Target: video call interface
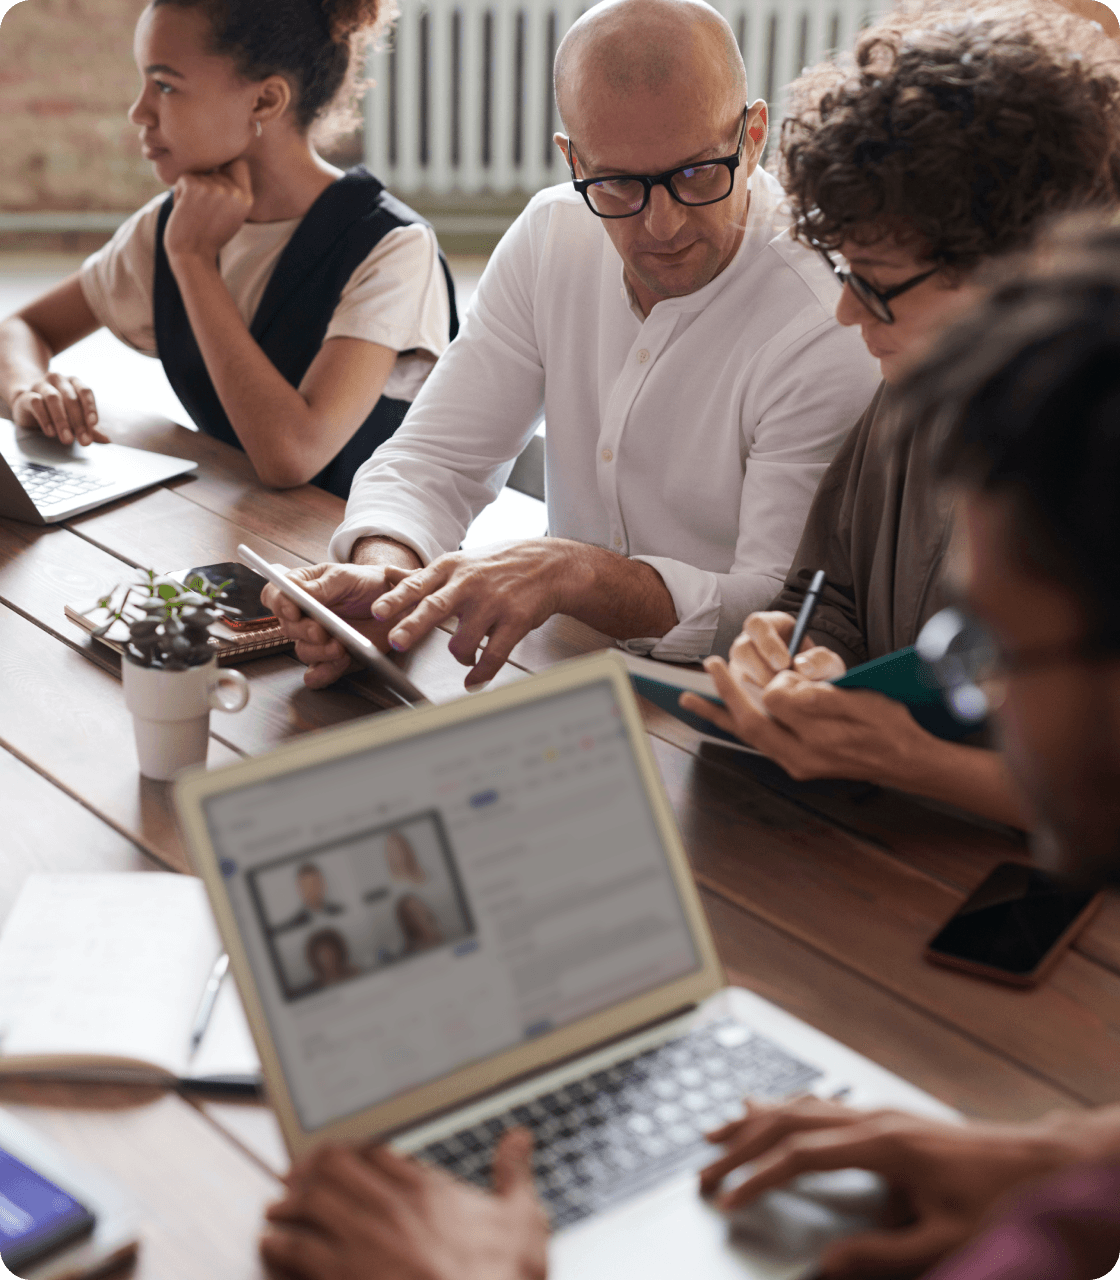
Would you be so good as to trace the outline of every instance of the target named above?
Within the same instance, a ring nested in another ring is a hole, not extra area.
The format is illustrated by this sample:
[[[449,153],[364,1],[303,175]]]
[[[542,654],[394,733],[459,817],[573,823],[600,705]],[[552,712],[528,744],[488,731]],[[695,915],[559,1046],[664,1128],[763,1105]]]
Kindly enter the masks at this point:
[[[212,798],[206,804],[208,826],[301,1124],[309,1132],[696,970],[699,962],[610,682],[603,682]]]

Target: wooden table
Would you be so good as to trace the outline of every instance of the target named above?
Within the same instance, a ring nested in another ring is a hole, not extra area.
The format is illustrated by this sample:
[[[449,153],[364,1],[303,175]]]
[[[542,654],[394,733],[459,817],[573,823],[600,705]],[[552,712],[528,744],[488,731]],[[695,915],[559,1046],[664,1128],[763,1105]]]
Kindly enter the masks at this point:
[[[843,783],[795,784],[773,765],[708,745],[673,718],[646,705],[647,723],[731,982],[749,987],[967,1113],[1009,1119],[1120,1099],[1120,901],[1113,895],[1082,940],[1038,991],[1019,992],[933,968],[921,960],[922,945],[998,860],[1026,858],[1024,844],[1013,835],[875,788]],[[181,427],[137,418],[118,439],[199,460],[199,473],[48,529],[0,521],[0,919],[29,871],[187,869],[165,785],[140,779],[115,659],[63,618],[64,603],[85,604],[135,566],[176,567],[233,559],[239,541],[289,566],[320,561],[343,509],[340,500],[310,487],[274,494],[259,486],[244,455]],[[265,1107],[213,1103],[168,1092],[7,1084],[0,1102],[132,1188],[146,1222],[138,1275],[160,1280],[234,1280],[261,1275],[254,1248],[262,1209],[279,1191],[284,1155],[272,1115]],[[295,735],[377,712],[370,694],[345,683],[325,692],[308,692],[294,657],[275,656],[244,664],[253,695],[245,713],[212,718],[211,765],[265,750]],[[604,639],[572,619],[558,617],[517,646],[509,672],[532,671],[602,645]],[[407,662],[412,677],[436,699],[460,690],[464,673],[437,632]]]

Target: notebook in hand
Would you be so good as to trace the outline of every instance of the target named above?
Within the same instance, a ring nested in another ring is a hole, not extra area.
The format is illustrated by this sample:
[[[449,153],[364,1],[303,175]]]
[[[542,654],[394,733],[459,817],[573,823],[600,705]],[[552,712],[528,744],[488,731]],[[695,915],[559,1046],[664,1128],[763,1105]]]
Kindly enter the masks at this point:
[[[284,651],[291,647],[292,642],[284,633],[279,622],[267,623],[244,630],[236,630],[220,621],[211,624],[211,640],[220,666],[232,666],[251,659]],[[92,606],[85,613],[67,604],[65,610],[66,618],[90,634],[104,625],[105,615]],[[124,623],[118,620],[104,635],[96,636],[97,640],[120,654],[124,654],[127,629]],[[176,569],[165,576],[181,583],[188,571]],[[122,566],[122,578],[127,578],[127,570]]]
[[[935,736],[948,740],[956,740],[975,732],[978,727],[956,717],[948,706],[929,666],[912,645],[852,668],[831,682],[839,688],[872,690],[905,704],[919,725]],[[636,692],[717,744],[759,754],[719,728],[679,706],[679,697],[683,691],[695,692],[722,706],[713,679],[704,671],[625,654],[624,658]]]
[[[0,934],[0,1075],[44,1075],[78,1080],[177,1083],[246,1089],[257,1086],[258,1060],[233,980],[225,980],[198,1051],[192,1052],[191,1037],[203,992],[221,948],[203,885],[195,877],[165,873],[30,875]]]
[[[705,671],[644,658],[627,653],[623,655],[635,692],[701,734],[703,738],[721,746],[728,746],[749,754],[760,754],[755,749],[706,720],[679,706],[680,695],[686,691],[695,692],[722,707],[722,702],[717,693],[712,679]]]

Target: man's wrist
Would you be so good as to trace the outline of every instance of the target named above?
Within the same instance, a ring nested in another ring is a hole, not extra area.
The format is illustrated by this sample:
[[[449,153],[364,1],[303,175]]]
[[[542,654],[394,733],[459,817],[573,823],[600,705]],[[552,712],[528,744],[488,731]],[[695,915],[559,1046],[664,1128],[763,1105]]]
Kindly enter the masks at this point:
[[[553,612],[577,617],[581,606],[586,605],[595,589],[598,576],[595,571],[594,559],[600,554],[614,554],[571,539],[542,539],[550,553],[551,566],[548,572],[554,587]]]
[[[350,558],[351,563],[365,566],[380,567],[395,567],[410,570],[422,568],[422,562],[414,550],[406,545],[386,536],[370,536],[357,540],[351,549]]]

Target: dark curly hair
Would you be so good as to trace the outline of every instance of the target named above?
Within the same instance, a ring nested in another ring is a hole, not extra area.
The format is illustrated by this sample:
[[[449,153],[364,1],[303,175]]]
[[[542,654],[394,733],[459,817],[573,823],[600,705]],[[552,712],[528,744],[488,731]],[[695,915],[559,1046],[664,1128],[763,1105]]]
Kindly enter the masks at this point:
[[[203,8],[212,26],[214,51],[234,58],[239,74],[250,80],[261,80],[272,74],[284,75],[292,86],[296,121],[303,131],[330,113],[338,129],[354,124],[354,109],[362,91],[355,73],[362,64],[367,47],[397,15],[395,0],[152,0],[152,8],[170,4],[182,8]]]
[[[1084,227],[1085,217],[1069,220],[1049,235],[1029,259],[1009,264],[1005,279],[969,317],[948,331],[904,388],[915,430],[928,438],[940,473],[979,489],[1010,496],[1017,534],[1030,559],[1044,575],[1069,584],[1080,595],[1098,639],[1120,648],[1120,225]]]
[[[927,2],[905,4],[860,36],[853,55],[843,63],[825,64],[807,73],[791,89],[792,112],[783,123],[779,169],[797,220],[796,236],[836,249],[846,238],[869,244],[888,234],[903,243],[918,242],[921,257],[964,273],[985,259],[1025,246],[1049,215],[1120,202],[1120,48],[1094,23],[1073,16],[1051,0],[1012,0],[990,10]]]

